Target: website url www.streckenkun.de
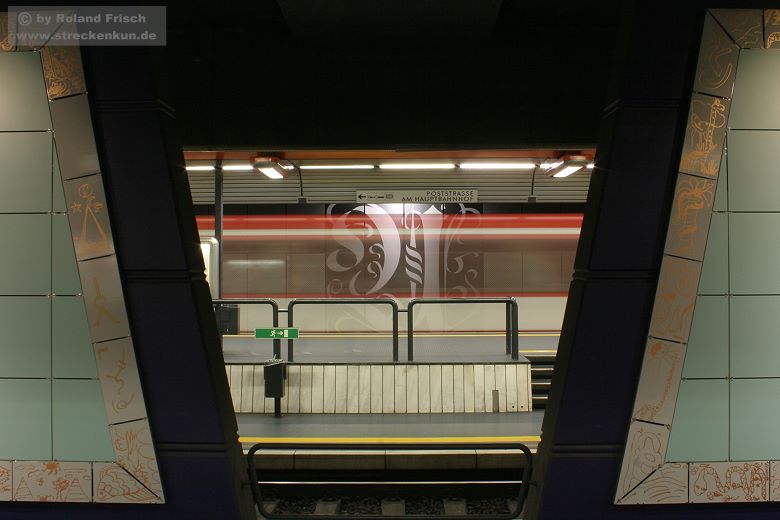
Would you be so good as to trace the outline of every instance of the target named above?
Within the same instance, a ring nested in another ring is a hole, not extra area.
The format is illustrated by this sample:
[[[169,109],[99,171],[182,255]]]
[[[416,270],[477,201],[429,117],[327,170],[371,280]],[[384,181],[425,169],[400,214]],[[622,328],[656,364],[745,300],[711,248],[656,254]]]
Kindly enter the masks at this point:
[[[51,42],[64,41],[155,41],[158,37],[157,33],[148,31],[140,32],[142,33],[113,31],[107,32],[88,31],[84,32],[59,32],[52,35],[50,33],[20,32],[16,34],[17,41],[47,41]]]

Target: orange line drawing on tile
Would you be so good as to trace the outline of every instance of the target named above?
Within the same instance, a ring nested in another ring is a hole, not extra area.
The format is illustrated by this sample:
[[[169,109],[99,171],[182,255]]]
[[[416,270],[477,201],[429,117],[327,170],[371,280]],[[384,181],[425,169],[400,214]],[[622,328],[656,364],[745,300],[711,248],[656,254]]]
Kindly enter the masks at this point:
[[[666,377],[663,392],[656,402],[652,404],[648,403],[637,410],[634,418],[651,422],[655,420],[656,415],[663,406],[668,398],[672,387],[677,365],[681,362],[679,351],[667,348],[662,342],[656,341],[650,348],[649,354],[651,360],[656,366],[652,368],[648,366],[647,370],[656,370],[666,372]]]
[[[93,279],[95,290],[95,295],[93,299],[93,304],[99,311],[94,324],[96,328],[99,327],[102,321],[104,314],[112,324],[116,324],[120,322],[110,311],[107,307],[107,300],[100,289],[100,285],[96,276]]]
[[[693,150],[686,152],[682,157],[681,169],[701,173],[708,176],[715,176],[719,168],[719,156],[716,160],[710,155],[719,149],[720,145],[714,141],[714,130],[722,128],[726,125],[726,106],[720,99],[714,98],[710,104],[697,100],[692,101],[691,116],[686,136],[692,141],[688,144],[693,146]]]

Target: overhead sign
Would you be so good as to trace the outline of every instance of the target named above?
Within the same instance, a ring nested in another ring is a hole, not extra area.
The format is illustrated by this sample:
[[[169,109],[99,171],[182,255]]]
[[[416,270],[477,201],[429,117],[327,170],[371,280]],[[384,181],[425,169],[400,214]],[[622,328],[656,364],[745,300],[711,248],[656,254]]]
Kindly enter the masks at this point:
[[[372,191],[356,191],[356,201],[364,203],[474,203],[478,202],[478,189],[432,189],[430,190],[394,190]]]
[[[255,331],[255,339],[297,339],[299,336],[299,328],[278,328],[257,328]]]

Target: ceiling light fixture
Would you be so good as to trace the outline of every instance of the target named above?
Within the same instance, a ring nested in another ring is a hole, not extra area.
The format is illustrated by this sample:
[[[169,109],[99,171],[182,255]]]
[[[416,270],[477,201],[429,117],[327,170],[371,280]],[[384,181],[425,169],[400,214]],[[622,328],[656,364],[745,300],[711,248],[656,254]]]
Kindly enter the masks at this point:
[[[301,164],[299,169],[306,170],[304,169],[315,170],[364,170],[373,169],[376,167],[372,164],[305,164]]]
[[[261,167],[257,169],[266,176],[271,179],[284,179],[284,174],[280,172],[275,168],[270,166],[268,167]]]
[[[545,163],[539,164],[539,168],[545,170],[549,170],[555,168],[557,168],[564,164],[562,160],[557,160],[557,161],[550,163]]]
[[[253,167],[258,170],[270,179],[284,179],[287,175],[287,171],[280,163],[280,159],[273,156],[258,156],[253,159],[252,162]]]
[[[185,167],[186,171],[212,171],[216,168],[212,165],[193,165],[191,166],[187,166]]]
[[[561,178],[567,177],[577,172],[586,167],[589,162],[586,156],[578,155],[565,155],[546,171],[546,175],[550,177]]]
[[[562,178],[567,177],[578,171],[582,169],[582,166],[577,166],[571,165],[573,166],[565,166],[551,176],[557,178]]]
[[[395,170],[438,170],[455,169],[455,163],[385,163],[379,165],[380,169]]]
[[[529,170],[535,168],[535,164],[527,162],[512,163],[490,162],[468,162],[464,163],[459,163],[459,169],[480,170]]]

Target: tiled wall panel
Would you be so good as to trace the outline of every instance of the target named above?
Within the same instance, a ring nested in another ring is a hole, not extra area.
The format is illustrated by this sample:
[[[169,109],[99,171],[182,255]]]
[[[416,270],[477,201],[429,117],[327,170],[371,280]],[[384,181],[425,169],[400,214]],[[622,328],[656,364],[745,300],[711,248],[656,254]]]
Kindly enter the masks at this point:
[[[92,470],[91,460],[113,460],[115,455],[108,431],[105,407],[98,384],[96,367],[78,273],[55,148],[39,52],[15,54],[0,53],[0,89],[3,95],[3,106],[0,115],[0,157],[4,166],[0,178],[0,238],[5,245],[0,266],[4,275],[0,278],[0,332],[0,368],[0,414],[8,419],[0,424],[0,457],[17,461],[0,463],[0,500],[89,502],[93,499]]]
[[[38,131],[51,129],[51,122],[40,60],[38,53],[28,52],[0,52],[0,68],[3,72],[0,76],[0,90],[3,94],[3,108],[0,112],[0,131]]]
[[[726,379],[713,379],[709,380],[683,380],[680,386],[666,459],[671,462],[706,461],[727,461],[729,456],[729,385]]]
[[[780,10],[716,9],[706,16],[680,168],[665,251],[661,272],[648,345],[661,341],[651,336],[671,340],[646,351],[633,417],[668,424],[652,404],[662,387],[675,409],[663,465],[642,477],[657,458],[656,441],[647,432],[637,437],[637,422],[631,423],[616,500],[617,504],[709,503],[777,501],[780,496],[780,449],[776,439],[780,414],[776,397],[780,391],[780,358],[777,343],[780,308],[780,234],[780,206],[776,197],[780,184],[775,162],[780,140],[780,105],[774,92],[779,75],[780,53],[772,48],[780,47]],[[677,375],[649,353],[669,350],[685,357],[682,373]],[[693,269],[682,275],[682,258],[700,260],[703,253],[700,281]],[[691,283],[697,282],[695,305],[691,309],[676,302],[691,300]],[[739,70],[732,93],[730,82]],[[713,182],[716,186],[714,200],[710,200]],[[683,193],[679,188],[684,184],[692,188]],[[667,325],[676,321],[678,331]],[[751,51],[737,53],[737,47]]]

